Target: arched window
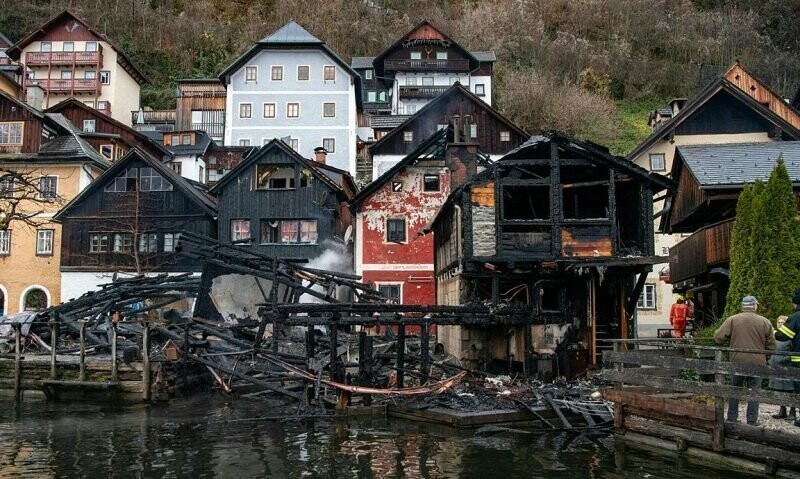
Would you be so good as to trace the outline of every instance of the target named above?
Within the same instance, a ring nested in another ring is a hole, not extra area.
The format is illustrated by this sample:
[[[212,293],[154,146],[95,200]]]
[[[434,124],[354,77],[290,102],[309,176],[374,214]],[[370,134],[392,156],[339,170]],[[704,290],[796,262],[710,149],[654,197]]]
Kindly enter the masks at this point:
[[[47,295],[44,290],[37,288],[30,289],[25,295],[23,302],[25,311],[34,311],[43,309],[48,306],[48,300]]]

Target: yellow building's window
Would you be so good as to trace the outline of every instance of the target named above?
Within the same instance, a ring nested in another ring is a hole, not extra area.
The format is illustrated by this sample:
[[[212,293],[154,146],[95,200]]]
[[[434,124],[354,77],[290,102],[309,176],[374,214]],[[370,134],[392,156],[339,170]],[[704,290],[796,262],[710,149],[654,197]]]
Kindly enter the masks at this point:
[[[23,122],[4,122],[0,124],[0,145],[21,145],[23,136]]]

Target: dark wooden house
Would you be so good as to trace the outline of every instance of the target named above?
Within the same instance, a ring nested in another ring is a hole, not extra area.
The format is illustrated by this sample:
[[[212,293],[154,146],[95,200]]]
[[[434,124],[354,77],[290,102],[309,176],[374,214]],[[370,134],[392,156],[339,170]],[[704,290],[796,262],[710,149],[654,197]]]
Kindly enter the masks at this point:
[[[111,162],[121,158],[134,148],[139,148],[151,156],[164,160],[170,157],[171,153],[156,141],[102,112],[74,98],[69,98],[47,109],[48,113],[60,113],[72,122],[82,132],[82,136],[105,158]]]
[[[610,154],[606,148],[559,134],[534,137],[453,191],[429,227],[434,233],[437,303],[447,305],[487,302],[501,307],[518,306],[528,311],[531,327],[488,327],[440,326],[439,339],[450,353],[466,361],[498,360],[505,364],[520,362],[544,374],[574,374],[598,359],[601,338],[628,338],[632,329],[631,318],[648,269],[660,260],[654,255],[652,193],[671,187],[671,181]]]
[[[5,134],[0,138],[0,153],[4,154],[23,153],[36,153],[45,139],[55,135],[55,130],[44,127],[44,116],[42,112],[29,106],[4,92],[0,90],[0,123]]]
[[[670,249],[670,281],[675,292],[694,297],[696,324],[708,322],[723,314],[729,281],[730,242],[735,220],[738,197],[744,186],[759,179],[767,181],[779,157],[783,158],[794,187],[796,196],[800,197],[800,141],[769,142],[679,146],[672,167],[672,175],[678,186],[661,219],[659,229],[662,234],[691,233]]]
[[[218,233],[220,240],[251,245],[258,252],[282,258],[315,258],[326,250],[328,240],[342,244],[347,229],[353,224],[347,204],[355,193],[355,185],[349,173],[325,164],[325,150],[318,153],[314,161],[304,158],[280,140],[273,140],[249,155],[211,189],[211,193],[216,196],[219,207]]]
[[[119,271],[137,273],[164,272],[200,272],[201,266],[194,260],[176,255],[175,248],[180,234],[186,231],[213,237],[216,233],[216,203],[199,186],[178,175],[168,165],[136,148],[117,162],[56,214],[54,218],[62,224],[61,261],[62,281],[85,286],[85,292],[106,281],[101,273]]]

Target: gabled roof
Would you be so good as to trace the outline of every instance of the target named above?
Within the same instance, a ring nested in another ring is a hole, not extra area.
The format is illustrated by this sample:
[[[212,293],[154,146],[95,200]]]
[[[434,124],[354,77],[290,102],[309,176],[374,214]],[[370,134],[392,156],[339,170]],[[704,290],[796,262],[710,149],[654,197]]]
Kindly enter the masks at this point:
[[[455,84],[426,104],[413,115],[398,125],[374,144],[369,147],[370,151],[373,151],[387,142],[396,135],[401,134],[403,129],[420,118],[432,112],[436,112],[439,104],[451,96],[461,94],[477,104],[497,120],[507,126],[521,136],[526,137],[529,135],[523,129],[516,125],[493,108],[458,82]]]
[[[203,130],[192,130],[186,131],[174,130],[176,131],[167,132],[171,134],[192,133],[195,135],[195,143],[192,145],[164,145],[164,147],[174,155],[204,155],[210,147],[213,141],[207,133]]]
[[[291,43],[299,43],[320,44],[324,43],[294,21],[291,21],[271,34],[261,39],[258,43],[276,43],[280,44]]]
[[[290,22],[266,37],[256,42],[239,57],[219,74],[218,78],[226,85],[230,83],[229,77],[241,68],[248,61],[259,52],[266,49],[297,48],[317,48],[322,50],[335,62],[350,74],[357,83],[357,90],[360,79],[360,75],[334,52],[326,44],[309,33],[302,27],[294,22]]]
[[[45,117],[52,122],[57,125],[60,130],[60,134],[40,147],[38,154],[41,156],[62,156],[67,155],[87,158],[103,168],[108,168],[111,164],[81,137],[81,131],[76,128],[66,117],[58,113],[46,113]]]
[[[718,76],[683,106],[680,111],[663,124],[626,156],[632,162],[660,140],[666,137],[701,108],[707,102],[717,94],[723,91],[728,93],[743,103],[771,123],[781,128],[781,130],[795,140],[800,140],[800,130],[759,102],[751,96],[726,79],[726,75],[734,68],[744,68],[737,63],[724,73]],[[771,92],[766,86],[761,84],[765,90]]]
[[[496,55],[494,51],[474,51],[470,53],[482,63],[489,63],[497,61]]]
[[[1,90],[0,91],[0,97],[1,97],[15,104],[17,107],[25,109],[38,118],[42,119],[44,116],[43,112],[39,110],[34,108],[27,104],[12,96]]]
[[[65,20],[72,20],[78,22],[93,34],[111,46],[117,52],[117,61],[140,85],[149,82],[142,72],[125,53],[125,52],[115,45],[105,34],[101,33],[93,28],[76,15],[69,10],[64,10],[33,31],[7,50],[8,56],[15,60],[19,60],[23,49],[28,45],[47,32],[52,27]]]
[[[395,42],[374,58],[373,63],[378,71],[383,72],[383,61],[386,56],[405,41],[414,33],[420,29],[427,26],[439,33],[446,41],[450,42],[451,46],[462,52],[470,62],[475,69],[478,65],[479,61],[472,53],[468,51],[439,29],[426,20],[418,24]]]
[[[530,139],[495,162],[495,165],[502,165],[504,161],[520,159],[525,159],[527,150],[534,148],[544,142],[554,141],[563,148],[588,159],[597,160],[607,166],[612,168],[640,178],[655,187],[654,192],[665,189],[672,189],[674,185],[673,181],[660,174],[653,173],[621,157],[612,155],[606,147],[584,140],[580,140],[559,132],[551,132],[543,135],[532,136]]]
[[[369,69],[373,68],[373,61],[376,57],[351,57],[351,64],[352,68],[357,69]]]
[[[702,189],[708,189],[729,187],[736,188],[759,179],[766,181],[776,165],[778,158],[782,157],[792,182],[796,184],[800,183],[800,141],[771,141],[763,142],[678,146],[677,152],[686,167],[697,180]]]
[[[409,119],[413,115],[375,115],[371,117],[370,126],[374,129],[388,129],[395,128],[401,125]]]
[[[125,130],[144,143],[152,146],[157,150],[168,156],[172,156],[172,153],[161,144],[152,138],[126,125],[98,110],[97,110],[74,98],[68,98],[45,110],[48,113],[59,113],[70,107],[76,107],[104,121],[111,123],[117,127]]]
[[[350,205],[351,209],[357,209],[359,205],[389,181],[400,171],[406,167],[414,164],[421,160],[432,158],[442,158],[448,137],[452,132],[452,126],[438,130],[432,135],[420,144],[417,148],[364,188],[351,200]]]
[[[100,188],[104,188],[110,180],[115,178],[121,174],[123,169],[127,168],[128,164],[136,160],[141,160],[165,178],[177,189],[183,193],[210,216],[216,217],[216,204],[212,199],[196,188],[187,180],[179,175],[168,166],[136,146],[123,157],[112,164],[110,168],[96,179],[86,188],[68,203],[53,217],[57,220],[61,220],[74,207]]]
[[[222,188],[248,168],[254,164],[268,152],[277,149],[284,153],[288,157],[311,171],[314,176],[338,193],[344,189],[321,170],[319,165],[314,162],[303,157],[281,140],[275,138],[254,152],[248,155],[234,168],[228,173],[223,176],[209,191],[213,194],[217,194]]]

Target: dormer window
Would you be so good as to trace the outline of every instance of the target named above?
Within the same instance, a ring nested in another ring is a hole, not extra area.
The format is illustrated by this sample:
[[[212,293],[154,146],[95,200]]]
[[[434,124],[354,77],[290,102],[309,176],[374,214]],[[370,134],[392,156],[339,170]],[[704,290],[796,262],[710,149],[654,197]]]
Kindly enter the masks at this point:
[[[436,59],[439,60],[447,60],[448,58],[448,52],[444,51],[441,51],[436,53]]]
[[[413,51],[411,52],[410,53],[410,59],[413,60],[421,60],[421,52],[417,52]]]

